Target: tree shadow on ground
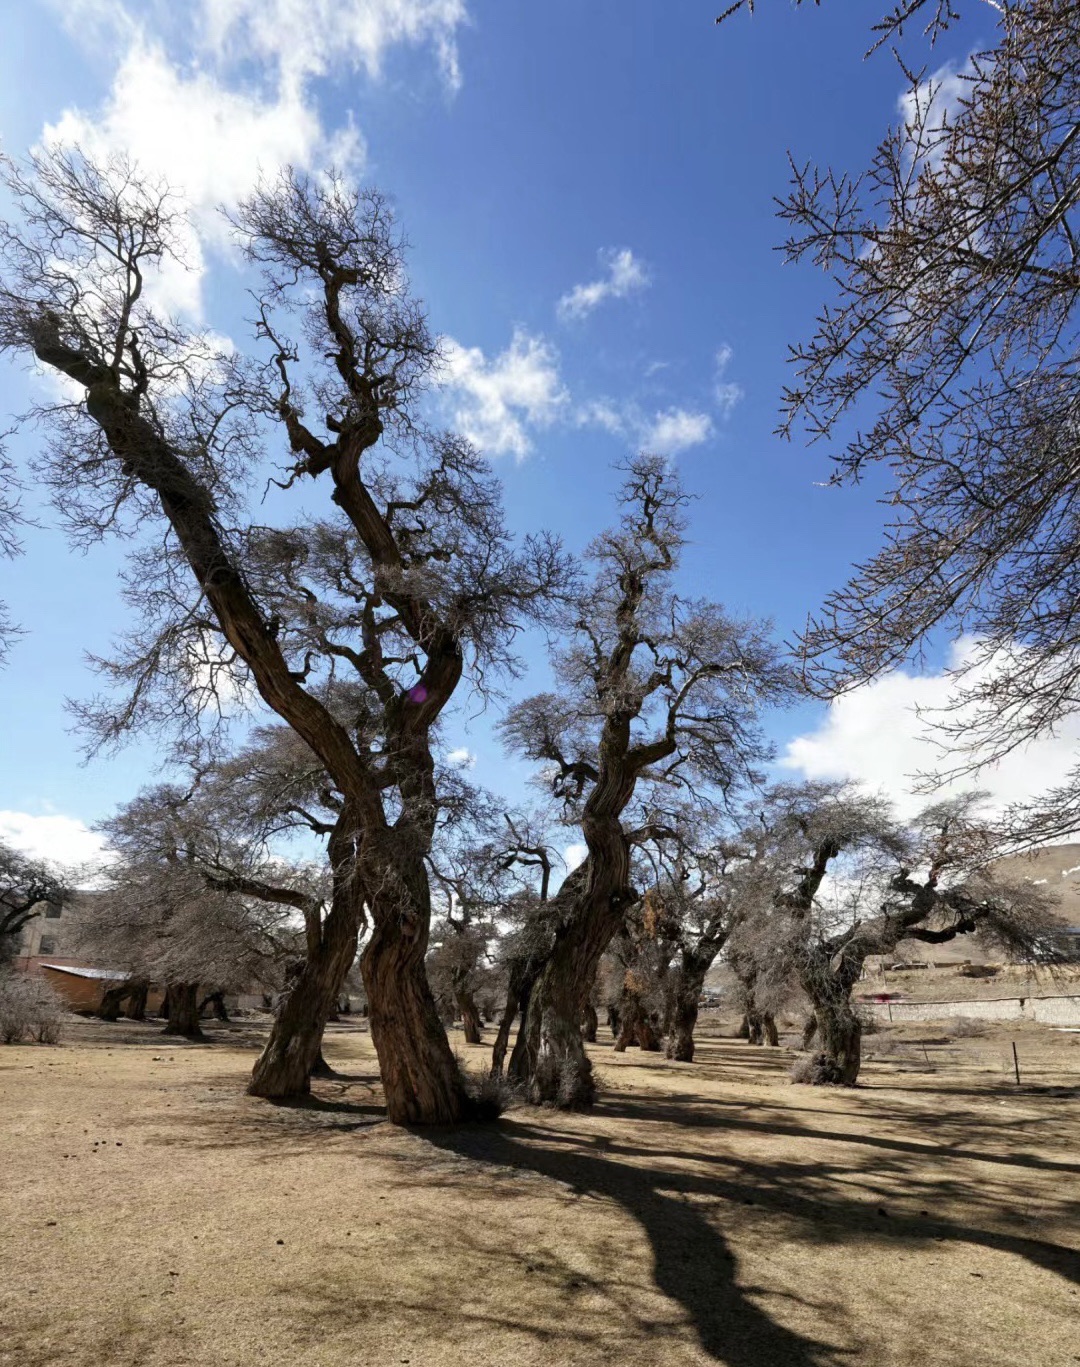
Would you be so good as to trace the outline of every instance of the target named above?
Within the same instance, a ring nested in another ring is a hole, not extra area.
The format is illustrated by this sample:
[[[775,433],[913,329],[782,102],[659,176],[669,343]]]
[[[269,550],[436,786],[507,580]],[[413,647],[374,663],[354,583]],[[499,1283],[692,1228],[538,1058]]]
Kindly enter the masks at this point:
[[[731,1367],[838,1367],[857,1351],[798,1333],[778,1323],[750,1298],[754,1288],[738,1284],[736,1262],[724,1238],[689,1196],[705,1194],[702,1181],[691,1174],[644,1169],[545,1142],[555,1137],[541,1127],[509,1118],[495,1126],[449,1131],[414,1131],[435,1148],[482,1163],[527,1170],[571,1187],[575,1192],[613,1200],[640,1222],[652,1248],[655,1286],[688,1313],[705,1352]]]
[[[1080,1252],[1049,1241],[929,1214],[878,1209],[879,1194],[857,1199],[835,1185],[842,1162],[769,1162],[697,1151],[669,1151],[624,1143],[599,1133],[559,1130],[519,1115],[506,1116],[497,1126],[454,1131],[415,1131],[434,1148],[465,1158],[539,1174],[582,1194],[614,1201],[641,1224],[652,1248],[654,1284],[688,1312],[705,1352],[731,1367],[829,1367],[859,1359],[870,1347],[855,1341],[855,1327],[847,1324],[844,1344],[799,1334],[774,1320],[754,1298],[755,1288],[739,1284],[736,1261],[716,1225],[727,1210],[734,1221],[747,1214],[736,1208],[756,1205],[763,1215],[785,1220],[785,1237],[812,1243],[960,1242],[1019,1257],[1045,1270],[1080,1284]],[[745,1128],[751,1153],[753,1134],[766,1130],[818,1140],[858,1143],[859,1137],[752,1122],[727,1112],[723,1123],[730,1140]],[[594,1114],[626,1120],[672,1119],[670,1107],[656,1097],[629,1104],[620,1097],[603,1099]],[[884,1158],[875,1151],[867,1155],[868,1174],[909,1180],[908,1158],[922,1156],[919,1145],[899,1145]],[[973,1210],[990,1224],[1008,1210],[1010,1184],[986,1191]],[[929,1182],[918,1194],[929,1203],[946,1195],[971,1198],[970,1181],[958,1172],[955,1180]],[[809,1306],[817,1321],[837,1329],[835,1307]],[[967,1157],[981,1162],[986,1155],[968,1153]]]
[[[745,1131],[804,1139],[824,1140],[863,1146],[930,1159],[941,1156],[943,1147],[940,1141],[918,1142],[856,1132],[809,1128],[773,1119],[757,1120],[743,1114],[734,1119],[728,1111],[717,1113],[711,1103],[697,1095],[669,1094],[664,1098],[639,1099],[618,1095],[604,1098],[598,1113],[638,1123],[658,1122],[697,1128],[726,1128],[732,1124]],[[987,1163],[1080,1175],[1080,1162],[1066,1162],[1014,1151],[999,1154],[985,1149],[977,1150],[957,1147],[957,1136],[950,1133],[946,1138],[948,1160],[965,1159]],[[956,1129],[956,1123],[942,1118],[927,1117],[926,1123],[933,1129]]]

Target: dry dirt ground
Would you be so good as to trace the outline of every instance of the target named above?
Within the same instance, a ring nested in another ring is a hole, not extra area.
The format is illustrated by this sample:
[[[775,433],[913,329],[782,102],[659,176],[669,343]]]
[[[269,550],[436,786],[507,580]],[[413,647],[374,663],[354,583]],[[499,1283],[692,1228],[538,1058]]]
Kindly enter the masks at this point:
[[[1029,1025],[960,1040],[926,1025],[872,1037],[864,1087],[842,1092],[788,1085],[790,1054],[712,1038],[694,1066],[596,1047],[604,1098],[588,1116],[516,1108],[496,1124],[453,1132],[396,1130],[380,1119],[377,1072],[367,1034],[334,1027],[326,1053],[347,1078],[322,1084],[307,1107],[274,1106],[242,1095],[257,1039],[256,1027],[219,1028],[205,1047],[163,1040],[156,1025],[77,1023],[63,1046],[0,1048],[0,1362],[6,1367],[278,1367],[528,1367],[531,1363],[626,1367],[841,1367],[845,1364],[1052,1367],[1080,1363],[1080,1037]],[[1019,1090],[1010,1072],[1013,1037],[1024,1069]],[[467,1063],[478,1067],[486,1051],[459,1047]]]

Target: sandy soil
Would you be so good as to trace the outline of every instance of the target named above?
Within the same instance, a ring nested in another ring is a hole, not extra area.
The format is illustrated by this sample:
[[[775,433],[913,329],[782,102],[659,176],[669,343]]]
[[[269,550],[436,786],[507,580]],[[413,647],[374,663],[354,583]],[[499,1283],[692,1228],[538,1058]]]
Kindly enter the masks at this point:
[[[1080,1038],[1028,1025],[957,1041],[929,1026],[872,1037],[864,1087],[843,1093],[788,1085],[789,1053],[710,1039],[694,1066],[596,1048],[605,1095],[589,1116],[516,1108],[495,1125],[452,1132],[404,1132],[380,1119],[377,1073],[367,1035],[335,1028],[326,1053],[349,1079],[321,1084],[310,1106],[277,1107],[241,1094],[258,1031],[219,1029],[208,1047],[163,1040],[155,1025],[84,1023],[61,1046],[0,1049],[0,1247],[0,1363],[7,1367],[186,1367],[385,1367],[493,1367],[562,1364],[669,1367],[719,1362],[735,1367],[840,1367],[845,1364],[1052,1367],[1080,1363]],[[1013,1037],[1025,1065],[1020,1090],[1003,1064]],[[467,1063],[479,1065],[486,1051],[459,1046]]]

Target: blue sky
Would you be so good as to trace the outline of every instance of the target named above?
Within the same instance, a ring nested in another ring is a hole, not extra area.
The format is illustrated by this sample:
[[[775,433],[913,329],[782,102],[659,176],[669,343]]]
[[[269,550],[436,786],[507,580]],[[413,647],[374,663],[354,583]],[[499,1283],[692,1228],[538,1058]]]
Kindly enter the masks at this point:
[[[717,29],[709,0],[551,0],[540,6],[481,0],[196,0],[184,7],[118,0],[41,0],[9,8],[0,55],[0,138],[14,156],[47,136],[128,149],[182,186],[194,207],[193,272],[166,283],[174,306],[244,343],[238,281],[211,212],[283,159],[317,169],[333,159],[392,195],[411,243],[411,278],[448,346],[447,416],[489,450],[502,476],[514,528],[553,527],[576,549],[611,518],[612,464],[638,445],[666,450],[698,496],[684,571],[685,588],[775,619],[780,636],[790,636],[855,561],[875,549],[882,521],[873,486],[839,492],[815,487],[827,474],[826,452],[773,437],[787,342],[806,336],[827,289],[821,273],[783,264],[773,198],[786,186],[787,154],[858,169],[896,115],[903,81],[887,54],[863,61],[873,6],[837,2],[798,10],[778,0]],[[22,560],[1,567],[7,600],[27,630],[0,679],[0,834],[63,858],[91,848],[81,831],[155,775],[156,748],[148,739],[84,767],[63,701],[95,690],[84,653],[104,651],[126,622],[115,579],[124,551],[114,544],[73,553],[44,505]],[[845,774],[899,787],[918,745],[908,711],[913,698],[937,689],[949,642],[941,642],[925,680],[899,676],[831,713],[811,704],[769,721],[777,743],[801,772]],[[469,748],[480,780],[513,792],[523,775],[501,757],[484,719],[452,725],[447,744]],[[959,63],[990,34],[991,9],[973,4],[971,19],[931,55],[931,66]],[[0,411],[21,411],[39,382],[13,367],[0,370]],[[29,455],[36,439],[28,432],[11,449]]]

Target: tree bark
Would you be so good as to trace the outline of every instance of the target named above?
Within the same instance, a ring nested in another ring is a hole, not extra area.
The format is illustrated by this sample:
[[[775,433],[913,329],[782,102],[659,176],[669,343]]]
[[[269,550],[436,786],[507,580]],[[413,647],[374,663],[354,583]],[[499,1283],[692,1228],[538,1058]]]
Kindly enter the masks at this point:
[[[680,991],[673,1008],[666,1050],[666,1056],[670,1059],[683,1062],[693,1062],[695,1054],[694,1032],[698,1016],[698,992]]]
[[[465,1042],[471,1044],[482,1044],[482,1026],[479,1010],[471,993],[465,989],[460,989],[457,994],[457,1002],[461,1015]]]
[[[511,979],[506,1000],[493,1047],[491,1069],[493,1074],[498,1075],[502,1073],[511,1030],[519,1008],[520,1000],[511,975]]]
[[[801,1042],[801,1047],[804,1051],[809,1049],[818,1029],[818,1024],[816,1014],[811,1013],[805,1022]]]
[[[134,1020],[145,1020],[149,986],[147,982],[143,981],[134,984],[131,988],[125,1013],[128,1018]]]
[[[815,1006],[822,1053],[829,1064],[829,1076],[825,1080],[848,1086],[855,1085],[861,1066],[861,1046],[862,1024],[849,1002],[842,1001]]]
[[[96,1013],[100,1019],[111,1022],[118,1020],[121,1013],[122,1004],[129,992],[129,986],[126,982],[106,988]]]
[[[166,1024],[163,1033],[167,1035],[177,1035],[192,1039],[200,1039],[204,1038],[199,1022],[198,1003],[198,983],[174,983],[169,985],[167,993],[168,1011]]]
[[[320,1047],[310,1071],[310,1078],[331,1079],[335,1078],[339,1075],[326,1060]]]
[[[590,1003],[586,1003],[582,1017],[581,1032],[585,1043],[597,1043],[598,1019],[595,1007]]]
[[[405,916],[385,916],[377,923],[361,958],[361,968],[370,1006],[370,1029],[379,1060],[389,1119],[395,1124],[454,1124],[465,1118],[471,1108],[423,967],[427,943],[426,925],[420,934]]]
[[[199,1004],[199,1014],[202,1015],[208,1005],[212,1007],[214,1018],[227,1023],[229,1018],[224,1001],[224,994],[220,992],[214,992],[205,997]]]
[[[511,1076],[525,1085],[531,1102],[575,1109],[590,1106],[596,1097],[592,1066],[585,1051],[579,1025],[602,956],[621,923],[626,904],[636,896],[628,886],[629,850],[618,820],[583,824],[587,837],[591,836],[589,859],[570,874],[554,901],[570,901],[572,911],[559,923],[554,943],[531,994],[520,1051],[516,1048],[511,1063]]]
[[[706,964],[696,963],[690,951],[684,951],[683,958],[670,991],[668,1011],[666,1056],[674,1061],[693,1062],[695,1054],[694,1033],[698,1017],[701,991],[712,959]]]

